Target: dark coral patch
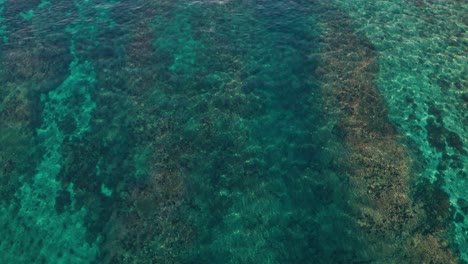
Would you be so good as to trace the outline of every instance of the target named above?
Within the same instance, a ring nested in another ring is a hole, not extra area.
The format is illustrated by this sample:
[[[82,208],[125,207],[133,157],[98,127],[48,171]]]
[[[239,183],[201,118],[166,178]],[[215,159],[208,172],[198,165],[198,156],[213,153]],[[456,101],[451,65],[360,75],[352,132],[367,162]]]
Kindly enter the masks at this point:
[[[63,190],[59,192],[56,197],[55,206],[56,211],[60,214],[64,212],[71,204],[71,196],[70,192],[66,190]]]
[[[448,131],[447,134],[446,138],[447,144],[458,152],[465,155],[466,153],[466,152],[463,147],[463,141],[460,136],[456,133],[452,131]]]
[[[431,146],[438,150],[439,151],[443,152],[444,151],[446,146],[445,144],[443,134],[444,136],[444,128],[439,124],[432,118],[429,118],[427,122],[426,129],[428,134],[427,139]]]
[[[425,213],[425,221],[421,221],[420,229],[421,229],[423,233],[431,233],[439,231],[444,229],[447,222],[451,219],[453,214],[449,199],[449,197],[447,193],[438,187],[430,183],[428,179],[424,179],[421,183],[418,184],[415,191],[414,196],[415,201],[423,205]]]

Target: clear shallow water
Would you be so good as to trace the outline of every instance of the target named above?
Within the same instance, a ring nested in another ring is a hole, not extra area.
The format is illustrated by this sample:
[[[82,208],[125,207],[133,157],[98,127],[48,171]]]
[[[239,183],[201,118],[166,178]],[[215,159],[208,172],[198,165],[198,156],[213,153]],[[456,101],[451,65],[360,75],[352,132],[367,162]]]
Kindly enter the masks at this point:
[[[0,263],[432,263],[462,263],[467,260],[466,179],[466,4],[461,2],[381,1],[374,3],[340,1],[299,1],[59,1],[1,2],[0,131],[0,226],[4,238],[0,243]]]

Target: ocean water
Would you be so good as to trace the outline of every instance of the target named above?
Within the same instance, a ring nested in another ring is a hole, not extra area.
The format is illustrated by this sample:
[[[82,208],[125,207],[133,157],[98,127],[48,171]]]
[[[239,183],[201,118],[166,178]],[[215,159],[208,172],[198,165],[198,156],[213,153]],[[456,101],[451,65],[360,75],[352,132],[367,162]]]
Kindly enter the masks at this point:
[[[468,81],[467,53],[468,5],[467,1],[392,0],[367,1],[355,0],[273,1],[245,0],[92,0],[22,1],[0,0],[0,235],[0,264],[59,263],[139,264],[156,263],[441,263],[468,263]]]

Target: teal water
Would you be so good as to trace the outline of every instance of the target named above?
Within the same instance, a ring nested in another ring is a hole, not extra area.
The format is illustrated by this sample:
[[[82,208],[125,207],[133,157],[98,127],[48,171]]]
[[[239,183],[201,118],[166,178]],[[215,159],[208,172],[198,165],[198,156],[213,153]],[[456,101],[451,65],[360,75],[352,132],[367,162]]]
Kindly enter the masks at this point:
[[[0,1],[0,234],[0,263],[398,263],[464,263],[468,262],[467,103],[467,24],[468,4],[463,1],[300,1],[240,1],[234,0],[192,1],[104,0]]]

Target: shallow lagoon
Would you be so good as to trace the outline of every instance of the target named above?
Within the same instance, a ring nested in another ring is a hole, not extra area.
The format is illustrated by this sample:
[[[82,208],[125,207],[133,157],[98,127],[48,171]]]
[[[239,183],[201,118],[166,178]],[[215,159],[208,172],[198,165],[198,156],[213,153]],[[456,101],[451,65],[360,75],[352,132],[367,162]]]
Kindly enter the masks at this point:
[[[462,1],[276,1],[109,1],[0,1],[0,231],[0,263],[463,263],[467,261],[467,126],[466,17],[468,6]]]

